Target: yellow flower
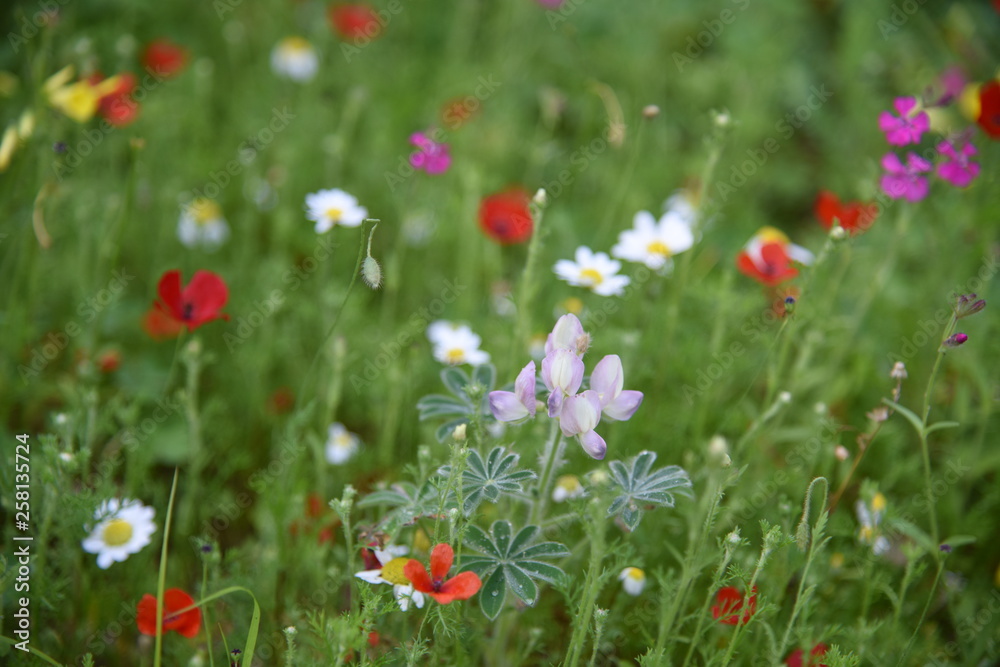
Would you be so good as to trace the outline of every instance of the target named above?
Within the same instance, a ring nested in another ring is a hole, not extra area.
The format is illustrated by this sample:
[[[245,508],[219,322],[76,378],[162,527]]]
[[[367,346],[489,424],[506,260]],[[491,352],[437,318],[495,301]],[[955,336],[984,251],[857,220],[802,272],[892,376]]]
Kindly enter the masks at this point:
[[[117,75],[106,79],[94,85],[85,79],[71,83],[67,83],[74,73],[72,67],[68,66],[48,79],[42,87],[48,95],[50,103],[54,107],[73,120],[80,123],[84,123],[90,120],[97,111],[101,99],[116,90],[122,82],[122,75]]]

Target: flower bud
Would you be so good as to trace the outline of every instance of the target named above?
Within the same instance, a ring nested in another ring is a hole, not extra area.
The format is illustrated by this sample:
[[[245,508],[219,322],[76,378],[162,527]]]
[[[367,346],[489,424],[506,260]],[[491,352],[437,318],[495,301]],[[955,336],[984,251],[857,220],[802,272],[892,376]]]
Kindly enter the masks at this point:
[[[964,344],[968,340],[968,336],[963,333],[955,333],[943,342],[943,347],[952,348],[960,346]]]
[[[644,107],[642,112],[643,117],[647,119],[652,119],[660,114],[660,108],[656,105],[651,104]]]
[[[985,300],[975,298],[978,296],[974,293],[959,295],[956,297],[955,312],[956,318],[959,319],[973,315],[984,309],[986,305]]]
[[[363,261],[361,270],[362,278],[369,288],[376,290],[381,286],[383,277],[381,268],[377,260],[369,255]]]
[[[905,366],[905,364],[901,361],[895,363],[890,373],[890,378],[899,380],[907,378],[907,372]]]

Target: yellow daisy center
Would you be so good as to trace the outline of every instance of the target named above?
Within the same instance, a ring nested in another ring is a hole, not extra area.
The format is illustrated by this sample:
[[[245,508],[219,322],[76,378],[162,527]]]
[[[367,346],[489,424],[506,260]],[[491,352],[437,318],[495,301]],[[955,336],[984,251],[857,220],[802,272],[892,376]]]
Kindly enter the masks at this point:
[[[411,559],[404,557],[398,557],[391,560],[382,567],[381,572],[381,578],[395,585],[410,585],[409,580],[405,577],[404,570],[405,565]]]
[[[283,42],[283,48],[289,51],[298,52],[308,51],[311,47],[308,41],[300,37],[288,37]]]
[[[596,270],[591,268],[581,270],[580,274],[580,278],[588,283],[592,286],[596,286],[600,284],[604,281],[604,276]]]
[[[884,495],[880,493],[876,493],[872,501],[872,507],[873,511],[877,513],[884,512],[886,508],[887,503],[886,499]]]
[[[626,576],[627,578],[638,581],[641,581],[645,579],[645,575],[643,570],[633,567],[629,567]]]
[[[102,538],[105,543],[110,546],[120,546],[125,544],[131,539],[133,532],[133,528],[130,523],[122,519],[114,519],[108,523],[103,532]]]
[[[647,247],[647,251],[652,254],[659,255],[666,257],[666,256],[670,255],[670,251],[668,247],[663,243],[658,240],[650,243]]]
[[[581,299],[574,297],[569,297],[563,303],[563,308],[569,313],[575,314],[577,315],[581,313],[584,305]]]
[[[463,349],[459,348],[452,348],[447,350],[445,355],[448,363],[453,364],[457,364],[462,363],[465,358],[465,353]]]
[[[582,485],[577,477],[572,475],[565,475],[558,478],[556,485],[560,488],[564,489],[567,493],[574,493],[582,489]]]
[[[340,220],[343,215],[343,211],[338,208],[329,208],[326,212],[327,217],[333,220]]]
[[[189,206],[189,213],[198,225],[205,225],[222,217],[220,206],[213,201],[202,197],[193,201]]]
[[[871,542],[874,534],[873,528],[870,526],[863,526],[860,530],[859,535],[859,539],[863,542],[867,543]]]

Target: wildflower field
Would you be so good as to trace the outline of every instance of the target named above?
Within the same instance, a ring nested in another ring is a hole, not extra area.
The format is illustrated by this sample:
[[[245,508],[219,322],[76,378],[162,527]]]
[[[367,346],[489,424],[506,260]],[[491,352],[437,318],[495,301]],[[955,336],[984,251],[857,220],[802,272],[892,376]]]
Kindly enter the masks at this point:
[[[169,2],[34,0],[5,4],[0,22],[0,424],[0,665],[159,665],[807,666],[1000,664],[1000,437],[996,287],[1000,247],[1000,2],[984,0],[628,0],[367,0],[217,0]]]

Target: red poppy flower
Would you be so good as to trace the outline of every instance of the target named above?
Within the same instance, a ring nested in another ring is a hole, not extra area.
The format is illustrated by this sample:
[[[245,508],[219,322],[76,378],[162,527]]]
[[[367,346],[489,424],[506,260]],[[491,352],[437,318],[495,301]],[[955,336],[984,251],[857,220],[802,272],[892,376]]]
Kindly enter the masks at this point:
[[[453,549],[447,544],[437,544],[432,551],[430,559],[430,575],[420,562],[414,559],[409,560],[404,567],[404,574],[416,591],[431,595],[438,603],[447,604],[456,600],[465,600],[478,592],[482,585],[479,576],[472,572],[463,572],[449,579],[444,580],[452,566],[454,556]]]
[[[170,315],[162,311],[154,306],[147,311],[142,320],[142,328],[150,337],[157,341],[167,340],[175,338],[180,335],[184,328],[184,324],[175,319]]]
[[[980,113],[977,121],[981,128],[993,139],[1000,139],[1000,82],[994,80],[981,86],[979,93],[980,97]]]
[[[378,16],[374,10],[366,4],[335,4],[329,8],[328,18],[335,32],[343,39],[359,39],[363,37],[374,38],[378,36],[382,28]]]
[[[267,402],[267,408],[268,412],[276,416],[286,414],[293,408],[295,400],[293,391],[287,387],[280,387],[272,393]]]
[[[529,206],[530,198],[527,192],[520,188],[511,188],[488,196],[483,199],[479,211],[479,220],[482,230],[491,238],[502,244],[513,244],[527,241],[531,236],[533,229],[533,221]]]
[[[819,194],[815,203],[815,215],[826,229],[831,229],[835,218],[839,220],[839,224],[853,236],[866,231],[873,223],[877,215],[877,206],[873,204],[866,204],[859,202],[841,202],[836,195],[823,189]]]
[[[717,592],[717,604],[712,606],[711,610],[714,618],[725,624],[733,625],[745,624],[756,611],[756,586],[748,600],[747,608],[740,615],[740,611],[743,607],[743,595],[735,587],[724,587]]]
[[[189,56],[188,51],[180,46],[165,39],[157,39],[147,45],[142,54],[141,61],[144,67],[158,76],[170,78],[178,74],[186,67]]]
[[[818,658],[824,656],[828,650],[827,646],[821,643],[817,643],[811,651],[807,662],[803,663],[804,652],[801,648],[797,649],[786,658],[785,662],[788,667],[826,667],[826,665],[820,664],[814,661],[814,658]]]
[[[767,286],[775,286],[798,275],[798,270],[791,265],[792,261],[809,264],[813,261],[813,254],[806,249],[791,243],[784,233],[774,227],[762,227],[751,239],[737,255],[736,262],[739,271]]]
[[[100,99],[99,104],[99,110],[102,116],[112,125],[119,127],[127,125],[135,120],[139,112],[139,103],[132,99],[131,95],[136,86],[136,77],[132,74],[127,72],[120,75],[120,82],[114,90]]]
[[[113,373],[119,368],[121,360],[121,353],[117,348],[113,348],[104,351],[99,354],[97,361],[98,370],[103,373]]]
[[[164,591],[164,603],[162,631],[168,631],[173,630],[186,637],[191,638],[198,634],[201,622],[201,613],[200,608],[191,609],[180,614],[173,613],[194,604],[193,598],[181,589],[172,588]],[[156,597],[146,593],[137,605],[137,626],[140,633],[147,635],[156,635]]]
[[[158,285],[159,300],[154,303],[155,308],[174,320],[183,324],[191,331],[204,324],[220,318],[228,320],[229,316],[219,312],[228,299],[228,290],[222,278],[210,271],[200,270],[196,272],[187,286],[182,289],[180,271],[172,270],[163,274]]]

